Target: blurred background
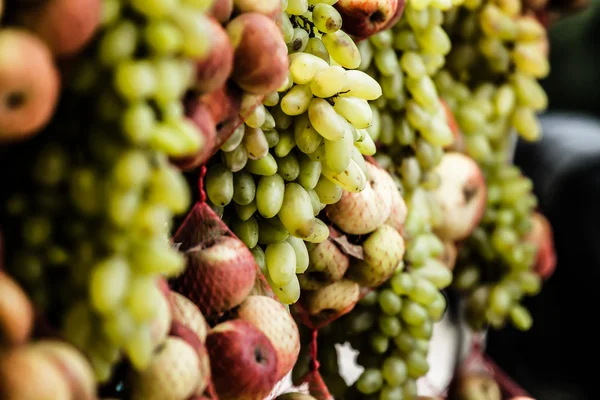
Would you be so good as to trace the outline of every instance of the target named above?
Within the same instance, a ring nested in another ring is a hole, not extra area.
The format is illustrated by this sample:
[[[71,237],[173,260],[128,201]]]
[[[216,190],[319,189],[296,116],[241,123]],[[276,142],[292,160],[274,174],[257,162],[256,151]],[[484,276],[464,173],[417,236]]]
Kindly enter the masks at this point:
[[[549,96],[549,108],[542,120],[544,140],[534,144],[520,142],[517,147],[515,162],[533,180],[540,210],[548,217],[553,227],[558,260],[557,271],[546,283],[540,295],[525,302],[535,317],[533,328],[528,333],[518,332],[509,327],[489,333],[488,351],[499,365],[538,400],[588,400],[600,398],[595,366],[600,350],[596,317],[597,306],[600,302],[600,292],[597,287],[600,276],[600,2],[593,0],[587,10],[566,17],[552,26],[550,34],[550,64],[553,70],[543,84]]]

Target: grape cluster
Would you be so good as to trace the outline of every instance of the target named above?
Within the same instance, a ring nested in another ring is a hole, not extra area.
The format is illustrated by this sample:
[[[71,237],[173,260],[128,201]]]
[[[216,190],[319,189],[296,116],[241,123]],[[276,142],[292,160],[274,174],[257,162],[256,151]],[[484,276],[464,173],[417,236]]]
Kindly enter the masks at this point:
[[[203,145],[197,126],[184,117],[182,98],[193,82],[194,61],[205,57],[210,47],[205,14],[212,1],[183,1],[103,0],[102,27],[93,43],[68,71],[70,88],[65,89],[57,115],[44,133],[41,149],[33,159],[15,160],[30,174],[19,181],[15,193],[7,202],[7,241],[12,244],[8,268],[26,287],[39,307],[54,318],[65,338],[85,352],[90,359],[99,381],[106,381],[123,351],[137,369],[146,366],[157,343],[169,323],[160,319],[169,318],[168,306],[157,284],[159,276],[172,276],[184,270],[184,258],[169,244],[170,224],[173,215],[184,212],[189,205],[190,193],[184,178],[169,162],[169,158],[195,154]]]
[[[442,260],[445,244],[434,232],[440,221],[442,212],[433,193],[440,183],[440,178],[434,169],[442,159],[445,148],[452,144],[454,138],[433,78],[444,66],[446,56],[450,50],[450,39],[442,27],[444,12],[453,5],[449,2],[431,2],[409,1],[402,17],[396,25],[358,44],[363,58],[360,68],[380,82],[384,95],[372,103],[373,123],[368,129],[370,136],[382,146],[375,157],[379,164],[392,174],[407,203],[408,213],[404,228],[407,245],[404,262],[389,281],[364,297],[354,309],[331,329],[333,339],[349,340],[352,346],[359,351],[358,363],[365,368],[358,381],[344,394],[344,398],[413,399],[417,397],[416,380],[428,372],[427,353],[434,323],[441,318],[446,308],[446,299],[440,291],[452,282],[452,273]],[[323,370],[325,382],[336,382],[335,372]]]
[[[532,192],[532,182],[521,174],[518,168],[509,164],[514,131],[527,141],[539,140],[541,132],[536,114],[547,107],[547,97],[537,80],[546,76],[549,70],[547,55],[547,40],[545,28],[532,16],[522,12],[520,0],[494,3],[467,2],[460,8],[451,11],[444,25],[452,38],[453,48],[448,57],[447,69],[437,74],[436,83],[443,97],[453,112],[464,138],[464,150],[483,167],[488,187],[488,203],[481,225],[474,231],[461,252],[457,265],[457,275],[453,286],[467,293],[467,318],[473,327],[480,329],[489,324],[498,328],[504,325],[507,318],[519,329],[528,330],[533,320],[527,310],[518,303],[523,296],[536,294],[541,289],[541,278],[532,271],[537,249],[525,239],[531,228],[531,216],[538,202]]]
[[[299,300],[301,288],[297,275],[305,272],[309,265],[309,251],[311,244],[323,242],[329,235],[329,228],[318,215],[326,205],[336,203],[342,195],[342,191],[359,192],[365,187],[367,172],[363,155],[375,154],[375,144],[366,130],[372,123],[372,110],[367,102],[381,96],[381,86],[367,74],[356,69],[361,63],[360,53],[351,38],[341,29],[342,21],[339,12],[326,2],[289,0],[281,24],[290,59],[289,75],[282,87],[263,97],[247,93],[242,98],[242,115],[248,115],[244,122],[221,148],[208,167],[205,181],[208,200],[237,235],[251,250],[278,297],[283,303],[292,304]]]

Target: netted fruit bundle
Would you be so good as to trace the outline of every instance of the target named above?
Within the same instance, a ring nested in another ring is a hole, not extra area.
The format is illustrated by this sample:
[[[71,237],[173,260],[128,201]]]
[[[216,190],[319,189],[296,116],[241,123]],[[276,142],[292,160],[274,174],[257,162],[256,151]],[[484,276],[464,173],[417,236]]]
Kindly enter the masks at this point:
[[[80,399],[92,399],[96,397],[96,382],[93,370],[87,359],[71,345],[61,340],[31,338],[35,317],[32,303],[18,284],[1,269],[3,261],[0,257],[0,330],[0,398],[10,400],[22,400],[51,398],[57,400]]]
[[[204,337],[201,341],[206,351],[206,356],[210,361],[211,379],[214,389],[212,396],[220,399],[265,398],[291,369],[296,361],[300,347],[298,328],[286,307],[277,300],[248,248],[231,231],[206,202],[201,201],[194,206],[173,238],[173,243],[184,255],[188,266],[183,273],[171,280],[170,285],[177,294],[171,294],[182,302],[192,304],[198,315],[205,315],[208,325],[203,328],[201,323],[194,323],[198,318],[184,318],[187,322],[181,324],[195,331],[201,330]],[[171,329],[173,335],[178,336],[176,324]],[[179,335],[185,340],[185,335]]]

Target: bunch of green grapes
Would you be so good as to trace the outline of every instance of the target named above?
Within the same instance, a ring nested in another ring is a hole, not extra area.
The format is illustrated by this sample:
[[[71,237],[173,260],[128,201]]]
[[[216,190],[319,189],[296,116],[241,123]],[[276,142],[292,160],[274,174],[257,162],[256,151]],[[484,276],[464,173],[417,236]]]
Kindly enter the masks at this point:
[[[531,228],[531,215],[538,202],[532,192],[532,183],[510,164],[511,142],[516,131],[523,139],[531,141],[539,139],[541,132],[536,114],[547,107],[547,97],[537,80],[546,76],[549,69],[546,51],[547,40],[545,28],[533,17],[521,14],[521,1],[482,2],[467,1],[462,8],[452,11],[445,25],[455,44],[448,58],[447,69],[436,76],[437,87],[453,112],[464,138],[465,151],[482,166],[488,187],[488,204],[481,224],[470,237],[459,258],[454,286],[467,293],[467,319],[474,328],[480,329],[489,324],[495,327],[502,327],[508,318],[519,329],[527,330],[533,322],[527,310],[519,304],[523,296],[536,294],[540,289],[542,280],[532,271],[536,248],[525,240]]]
[[[283,34],[289,50],[289,77],[279,90],[266,96],[259,106],[260,98],[246,93],[242,100],[242,113],[249,112],[244,124],[237,129],[208,167],[205,183],[208,197],[235,233],[252,251],[278,297],[283,303],[292,304],[299,299],[301,287],[296,274],[302,274],[309,266],[309,247],[328,238],[328,226],[317,216],[326,205],[335,203],[341,198],[343,190],[358,192],[365,188],[367,171],[363,155],[375,154],[375,145],[366,129],[372,124],[372,110],[368,102],[381,96],[381,86],[367,74],[356,69],[361,63],[360,53],[351,38],[341,29],[342,19],[337,10],[326,2],[290,0],[282,18]]]
[[[190,194],[183,176],[167,162],[169,158],[194,154],[203,145],[196,127],[183,116],[182,98],[192,84],[194,60],[203,58],[209,50],[205,13],[212,1],[184,1],[104,0],[101,28],[95,41],[68,73],[70,86],[62,95],[61,104],[53,121],[42,135],[45,139],[41,150],[15,156],[17,165],[31,173],[18,182],[18,193],[7,201],[8,223],[6,233],[11,250],[8,268],[24,285],[40,307],[57,323],[64,337],[88,354],[99,381],[106,381],[123,351],[137,369],[146,366],[158,341],[154,324],[159,323],[162,297],[156,280],[161,276],[172,276],[181,272],[185,266],[184,259],[169,243],[169,225],[173,215],[184,212],[189,205]]]
[[[434,231],[441,221],[441,210],[432,192],[439,187],[440,178],[433,169],[440,163],[445,148],[453,143],[453,134],[448,125],[444,107],[440,100],[433,78],[443,67],[451,46],[449,37],[442,27],[444,12],[453,6],[452,2],[436,1],[408,1],[402,19],[393,27],[379,33],[358,45],[362,55],[361,68],[380,82],[384,95],[372,104],[373,124],[368,130],[371,135],[381,146],[374,158],[393,175],[407,203],[408,211],[404,232],[407,246],[404,262],[389,281],[369,294],[332,329],[332,336],[342,341],[349,339],[351,345],[359,351],[358,363],[366,369],[344,398],[402,399],[415,399],[417,395],[416,380],[428,372],[427,353],[434,323],[442,317],[446,307],[446,299],[440,291],[452,282],[452,273],[440,259],[445,247]]]

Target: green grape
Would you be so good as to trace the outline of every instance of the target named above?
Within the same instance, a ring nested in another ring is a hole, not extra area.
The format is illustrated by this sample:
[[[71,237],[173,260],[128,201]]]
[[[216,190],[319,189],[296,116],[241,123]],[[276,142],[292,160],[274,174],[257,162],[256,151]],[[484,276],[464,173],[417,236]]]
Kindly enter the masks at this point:
[[[269,244],[265,251],[265,261],[271,280],[277,285],[284,286],[290,283],[295,278],[296,264],[296,258],[294,249],[288,242],[282,241],[283,242]]]
[[[272,174],[274,175],[261,177],[257,186],[256,193],[256,203],[259,213],[266,218],[272,218],[280,211],[284,200],[285,188],[285,183],[283,178],[278,174]]]
[[[286,240],[292,247],[295,253],[296,267],[296,274],[300,274],[304,273],[307,269],[310,261],[309,256],[308,250],[305,243],[302,239],[293,236],[289,236]]]
[[[339,31],[342,26],[342,18],[338,11],[333,7],[328,4],[320,3],[315,5],[312,14],[313,22],[318,30],[324,33],[333,33]]]
[[[107,314],[114,310],[120,303],[123,299],[128,288],[129,276],[129,267],[126,261],[118,258],[104,260],[94,266],[91,273],[90,282],[90,297],[94,309],[103,314]]]
[[[206,192],[211,202],[216,205],[225,206],[230,203],[233,198],[234,192],[234,180],[232,172],[223,165],[221,164],[216,164],[209,168],[206,175],[205,182]]]
[[[258,242],[259,236],[259,229],[258,222],[252,217],[251,217],[245,221],[236,222],[232,224],[232,229],[236,236],[245,243],[247,247],[252,248],[256,246]]]
[[[386,289],[381,291],[379,295],[378,302],[381,309],[384,313],[388,315],[393,316],[399,313],[403,307],[402,299],[391,290]]]
[[[384,363],[382,365],[382,375],[388,385],[395,387],[402,385],[406,381],[408,374],[407,370],[407,366],[403,359],[398,357],[393,356],[385,359]]]
[[[378,320],[380,329],[383,334],[389,337],[394,337],[399,333],[402,328],[399,320],[395,317],[387,315],[381,315]]]
[[[366,394],[372,394],[377,392],[382,387],[383,383],[383,379],[382,375],[380,371],[375,369],[367,369],[362,373],[357,382],[356,386],[361,393]]]
[[[322,34],[322,40],[330,55],[338,64],[347,69],[355,69],[359,67],[361,62],[360,53],[354,41],[342,30],[339,30],[335,32]]]
[[[305,238],[309,236],[313,233],[315,226],[315,220],[313,212],[312,203],[307,191],[300,185],[296,183],[288,183],[286,186],[282,206],[278,213],[278,216],[282,223],[293,236]]]

